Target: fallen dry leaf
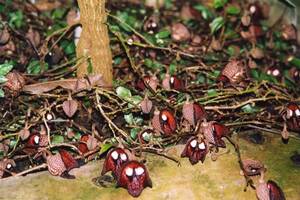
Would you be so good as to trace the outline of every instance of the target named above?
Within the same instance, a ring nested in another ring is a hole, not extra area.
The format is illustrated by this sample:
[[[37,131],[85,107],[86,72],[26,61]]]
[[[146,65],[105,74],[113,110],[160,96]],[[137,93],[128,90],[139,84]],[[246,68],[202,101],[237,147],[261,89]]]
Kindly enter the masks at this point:
[[[36,4],[35,2],[35,6],[38,10],[43,11],[50,11],[59,7],[62,5],[60,1],[55,1],[43,0],[39,0]]]
[[[173,24],[171,30],[172,30],[172,34],[171,35],[173,40],[177,42],[181,42],[186,41],[190,39],[191,35],[187,27],[181,23],[175,23],[177,24]]]
[[[150,113],[153,107],[153,104],[151,100],[149,100],[149,99],[146,95],[145,97],[140,104],[141,109],[143,113],[147,114]]]
[[[72,92],[76,92],[84,90],[89,89],[94,86],[97,86],[109,88],[112,86],[107,85],[102,78],[102,75],[90,75],[86,78],[76,78],[68,79],[53,81],[38,83],[36,84],[26,85],[23,87],[23,91],[26,92],[33,94],[41,94],[55,89],[59,87],[63,88],[67,90],[71,90]]]
[[[27,139],[29,137],[30,133],[30,132],[27,128],[23,128],[25,129],[22,129],[19,133],[20,136],[23,141]]]
[[[7,29],[7,28],[2,29],[4,30],[0,30],[0,45],[6,45],[4,44],[8,43],[9,39],[10,39],[10,35]]]
[[[64,111],[67,116],[71,118],[76,112],[78,108],[78,102],[75,100],[68,100],[64,101],[62,106]]]

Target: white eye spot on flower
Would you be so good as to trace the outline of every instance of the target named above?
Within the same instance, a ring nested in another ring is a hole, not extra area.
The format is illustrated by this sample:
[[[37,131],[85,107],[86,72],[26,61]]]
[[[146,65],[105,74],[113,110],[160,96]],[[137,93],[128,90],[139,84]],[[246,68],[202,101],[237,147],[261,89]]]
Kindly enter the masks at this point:
[[[277,69],[276,69],[272,72],[273,76],[277,76],[280,75],[280,71]]]
[[[296,116],[300,116],[300,110],[298,108],[295,112]]]
[[[287,117],[290,118],[293,116],[293,111],[289,109],[288,109],[287,113]]]
[[[111,153],[112,158],[115,160],[117,160],[119,155],[118,152],[114,151]]]
[[[269,75],[271,75],[271,70],[268,70],[267,73]]]
[[[144,173],[144,169],[141,167],[139,167],[135,169],[135,171],[136,175],[140,176],[141,175]]]
[[[252,14],[256,12],[256,7],[255,6],[251,6],[250,9],[250,11]]]
[[[256,172],[256,169],[252,169],[251,172],[254,172],[252,173]]]
[[[157,27],[157,24],[154,22],[152,22],[151,25],[154,29],[155,28]]]
[[[12,166],[9,162],[6,167],[8,169],[10,169]]]
[[[120,153],[121,160],[126,161],[127,159],[127,158],[126,154],[122,153],[121,155]]]
[[[167,121],[167,117],[164,113],[161,117],[163,121]]]
[[[294,74],[294,76],[298,76],[299,74],[299,72],[297,70]]]
[[[34,142],[37,146],[39,143],[40,137],[39,136],[35,136],[34,138]]]
[[[127,168],[126,168],[125,172],[127,176],[132,176],[133,174],[133,169],[129,167]]]
[[[170,81],[173,85],[174,81],[174,77],[171,77],[170,80]]]
[[[199,149],[204,150],[205,150],[205,145],[203,141],[202,143],[201,143],[198,145]]]
[[[193,148],[195,148],[197,144],[197,141],[195,139],[191,141],[190,144]]]
[[[53,119],[53,118],[52,114],[49,113],[46,115],[46,119],[49,121]]]

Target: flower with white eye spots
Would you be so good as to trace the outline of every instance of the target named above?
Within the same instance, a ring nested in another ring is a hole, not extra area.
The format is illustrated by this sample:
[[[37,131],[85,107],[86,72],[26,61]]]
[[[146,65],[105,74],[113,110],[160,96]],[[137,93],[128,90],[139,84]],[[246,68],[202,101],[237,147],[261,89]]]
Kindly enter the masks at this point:
[[[141,175],[144,173],[144,169],[141,167],[137,167],[135,170],[136,175],[140,176]]]
[[[295,112],[296,116],[300,116],[300,110],[298,108]]]
[[[39,143],[40,137],[39,136],[35,136],[34,139],[35,144],[38,145]]]
[[[112,158],[115,160],[117,160],[119,155],[117,151],[113,151],[111,154]]]
[[[6,167],[8,169],[10,169],[12,166],[9,162]]]
[[[203,142],[198,145],[198,146],[200,150],[205,150],[205,146],[204,142]]]
[[[293,115],[293,111],[289,109],[288,108],[287,114],[287,118],[291,118]]]
[[[163,121],[167,121],[167,117],[164,113],[161,117]]]
[[[127,168],[126,168],[125,172],[128,177],[129,175],[129,177],[133,175],[133,169],[129,167]]]
[[[197,141],[195,140],[194,140],[193,141],[192,140],[190,144],[194,149],[197,145]]]
[[[277,76],[280,75],[280,71],[277,69],[276,69],[272,72],[273,76]]]
[[[127,159],[127,158],[126,154],[122,153],[121,155],[120,153],[121,160],[126,161]]]

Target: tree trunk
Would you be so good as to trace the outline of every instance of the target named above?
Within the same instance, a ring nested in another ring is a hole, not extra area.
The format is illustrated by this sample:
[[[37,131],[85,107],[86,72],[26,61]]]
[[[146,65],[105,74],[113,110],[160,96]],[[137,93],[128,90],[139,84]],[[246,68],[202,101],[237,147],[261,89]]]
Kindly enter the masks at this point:
[[[104,80],[108,85],[112,85],[112,81],[113,77],[112,72],[112,57],[110,48],[109,44],[109,40],[108,31],[106,23],[107,18],[105,10],[105,0],[78,0],[78,3],[80,11],[80,20],[82,27],[82,33],[76,49],[78,58],[84,57],[85,58],[91,58],[86,60],[77,68],[77,76],[82,77],[90,73],[93,74],[101,74]],[[92,68],[89,67],[92,66]]]

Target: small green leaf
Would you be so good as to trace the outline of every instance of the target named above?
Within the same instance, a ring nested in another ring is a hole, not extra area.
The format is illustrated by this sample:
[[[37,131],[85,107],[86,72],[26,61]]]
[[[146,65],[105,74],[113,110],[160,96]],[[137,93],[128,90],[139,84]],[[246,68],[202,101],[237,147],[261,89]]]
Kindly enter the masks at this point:
[[[81,137],[81,133],[79,132],[75,132],[74,138],[78,141],[78,139],[79,141]]]
[[[65,54],[70,55],[75,53],[75,49],[76,47],[74,41],[63,40],[60,45],[63,49],[65,53]]]
[[[114,64],[117,65],[121,64],[122,60],[122,58],[120,57],[115,57],[114,60]]]
[[[300,59],[292,56],[287,59],[290,64],[298,68],[299,70],[300,68]]]
[[[130,131],[130,135],[133,140],[134,140],[138,137],[137,136],[141,129],[139,128],[132,128]]]
[[[130,90],[124,87],[120,86],[116,89],[117,96],[123,99],[127,99],[131,97],[132,95]]]
[[[53,144],[57,144],[65,142],[64,141],[64,137],[61,135],[54,135],[52,141]]]
[[[0,87],[0,98],[3,98],[5,96],[4,92]]]
[[[6,82],[7,80],[4,76],[0,75],[0,84]]]
[[[197,77],[197,79],[196,83],[201,84],[205,83],[206,77],[202,74],[198,74]]]
[[[52,18],[55,19],[62,19],[63,18],[66,11],[66,9],[64,8],[59,8],[55,9],[52,13]]]
[[[135,105],[139,105],[140,103],[143,99],[141,96],[135,95],[130,97],[128,99],[126,99],[132,103],[132,104],[127,105],[130,107],[128,108],[133,108],[134,106]],[[134,105],[132,105],[133,103]]]
[[[153,62],[151,59],[147,58],[144,60],[144,64],[149,68],[152,68]]]
[[[258,111],[258,108],[255,107],[250,104],[247,104],[241,108],[243,111],[243,112],[248,113],[253,113]]]
[[[93,66],[91,60],[91,58],[90,58],[87,60],[88,62],[87,70],[88,74],[92,74],[93,72]]]
[[[219,9],[224,7],[228,0],[214,0],[213,5],[215,9]]]
[[[41,73],[42,69],[41,64],[40,66],[40,61],[36,60],[32,60],[34,61],[31,61],[27,67],[27,73],[32,74],[37,74]],[[47,70],[48,68],[48,64],[46,63],[44,63],[44,70]]]
[[[211,89],[207,91],[209,97],[210,96],[216,96],[217,95],[217,91],[215,89]]]
[[[174,62],[170,64],[169,68],[169,72],[172,76],[173,75],[176,73],[177,69],[177,67],[176,62]]]
[[[197,5],[193,7],[195,8],[195,9],[201,12],[202,17],[206,20],[213,18],[213,15],[211,11],[206,7],[200,4]]]
[[[124,118],[127,123],[127,124],[132,125],[134,124],[134,118],[132,113],[131,113],[127,115],[124,115]]]
[[[218,31],[218,30],[224,26],[225,22],[224,18],[222,17],[218,17],[214,19],[209,25],[211,29],[211,33],[213,34]]]
[[[4,63],[0,65],[0,76],[5,76],[10,70],[11,72],[11,70],[13,67],[14,66],[10,63]]]
[[[8,15],[9,17],[9,25],[13,27],[20,28],[23,24],[23,12],[21,10],[17,10],[19,11],[9,13]]]
[[[106,144],[102,144],[99,154],[101,155],[109,150],[113,145],[110,143],[104,143]]]
[[[169,30],[163,30],[159,32],[155,35],[155,38],[159,39],[163,39],[168,38],[171,34]]]
[[[239,7],[233,6],[228,6],[226,9],[226,13],[232,15],[238,15],[240,12],[241,11]]]

